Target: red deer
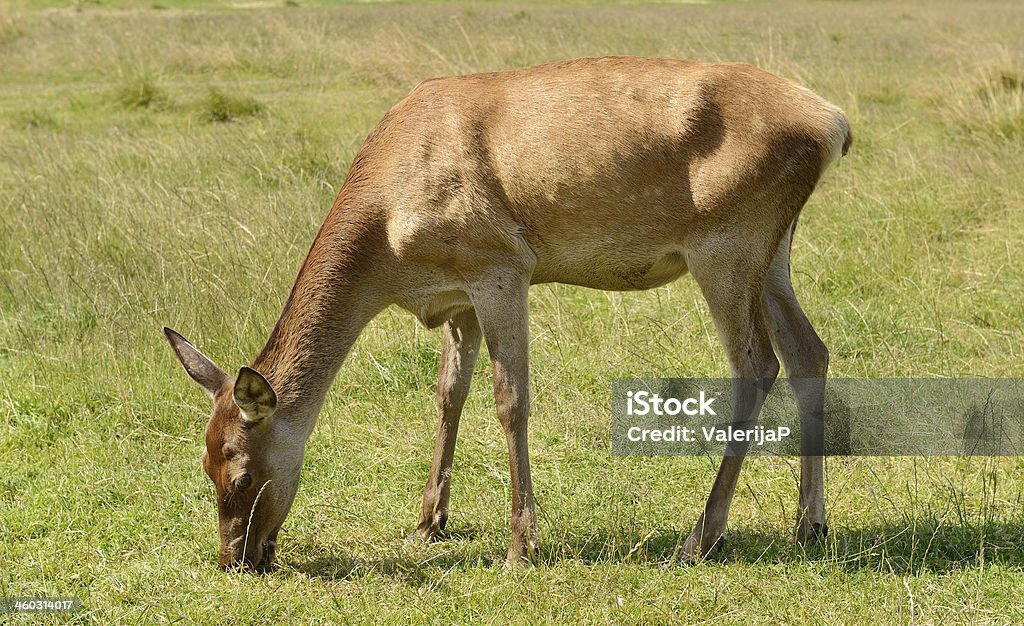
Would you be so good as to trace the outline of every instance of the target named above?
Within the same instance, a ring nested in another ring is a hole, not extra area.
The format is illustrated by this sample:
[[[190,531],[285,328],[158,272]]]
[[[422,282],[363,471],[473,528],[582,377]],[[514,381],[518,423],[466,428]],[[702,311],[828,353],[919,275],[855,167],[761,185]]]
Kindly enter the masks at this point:
[[[511,541],[508,563],[528,561],[537,545],[536,513],[528,452],[529,377],[527,292],[530,284],[558,282],[606,290],[650,290],[691,272],[705,297],[735,381],[774,382],[782,362],[793,385],[804,385],[797,402],[802,425],[821,420],[828,352],[799,305],[790,281],[790,244],[799,213],[826,168],[850,147],[851,133],[843,112],[804,87],[747,65],[640,58],[581,58],[527,69],[426,80],[388,112],[357,153],[339,195],[314,240],[280,316],[262,351],[233,378],[170,328],[164,331],[186,371],[213,399],[202,466],[217,488],[221,565],[265,566],[272,560],[279,531],[296,494],[306,444],[335,375],[360,331],[385,307],[397,303],[430,328],[444,326],[436,402],[439,426],[416,534],[433,538],[447,523],[451,472],[458,425],[483,337],[490,356],[498,418],[507,439],[511,479]],[[723,459],[703,511],[682,548],[683,558],[702,559],[721,537],[743,459],[743,448]],[[826,532],[822,458],[814,427],[801,434],[813,453],[802,456],[795,538],[808,543]],[[734,385],[734,421],[755,420],[763,398]]]

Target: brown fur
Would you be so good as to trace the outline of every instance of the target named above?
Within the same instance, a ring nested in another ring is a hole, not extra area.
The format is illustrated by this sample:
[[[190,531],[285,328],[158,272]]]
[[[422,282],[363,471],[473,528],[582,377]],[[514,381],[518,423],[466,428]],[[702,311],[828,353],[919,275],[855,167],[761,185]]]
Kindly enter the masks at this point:
[[[750,66],[623,57],[581,59],[506,72],[427,80],[389,111],[358,152],[338,198],[313,243],[281,315],[267,343],[241,389],[183,340],[167,335],[186,368],[217,399],[207,432],[206,466],[222,498],[240,472],[254,473],[252,487],[231,496],[235,509],[221,509],[222,564],[264,562],[294,496],[304,447],[329,387],[345,355],[363,327],[384,307],[398,303],[430,327],[446,325],[437,399],[439,432],[417,533],[430,538],[445,526],[455,437],[481,337],[488,339],[499,419],[506,433],[512,481],[512,541],[508,560],[516,564],[536,547],[536,520],[527,449],[527,419],[529,414],[527,288],[534,283],[562,282],[609,290],[647,289],[692,272],[707,299],[735,379],[773,381],[779,370],[778,354],[792,378],[807,378],[810,391],[800,403],[802,421],[819,415],[828,353],[801,311],[789,282],[789,245],[798,214],[826,167],[849,148],[852,134],[841,111],[804,88]],[[743,455],[725,458],[704,511],[683,549],[689,559],[704,555],[721,536]],[[796,537],[806,541],[825,531],[821,458],[804,459]],[[239,544],[240,520],[253,514],[253,550]],[[755,418],[762,398],[747,402],[737,398],[737,417]],[[268,489],[253,509],[257,491],[269,480]]]

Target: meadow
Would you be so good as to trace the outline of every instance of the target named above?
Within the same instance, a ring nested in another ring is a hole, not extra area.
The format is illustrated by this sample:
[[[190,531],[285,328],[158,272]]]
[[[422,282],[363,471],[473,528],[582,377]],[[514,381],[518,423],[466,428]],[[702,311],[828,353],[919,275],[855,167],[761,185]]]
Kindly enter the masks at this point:
[[[705,563],[680,566],[672,557],[701,510],[718,462],[715,458],[613,458],[610,451],[610,384],[618,376],[727,376],[728,370],[705,305],[692,278],[643,293],[608,293],[558,285],[533,288],[531,448],[543,546],[536,566],[506,571],[509,495],[506,447],[496,420],[486,359],[481,359],[463,418],[455,463],[448,536],[434,544],[411,542],[436,430],[432,399],[441,337],[401,310],[388,309],[367,328],[341,370],[309,445],[299,495],[281,534],[276,568],[263,576],[218,570],[214,489],[199,465],[209,400],[180,369],[160,330],[174,327],[225,368],[238,368],[259,352],[356,149],[388,108],[426,77],[502,69],[585,55],[628,54],[749,62],[802,83],[845,109],[855,133],[854,149],[827,174],[805,209],[792,253],[795,289],[831,353],[831,376],[1024,377],[1024,5],[1012,2],[765,2],[696,4],[612,2],[421,3],[213,2],[186,0],[0,1],[0,596],[78,595],[84,610],[72,615],[1,615],[13,623],[772,623],[1022,623],[1024,617],[1024,460],[1016,458],[832,458],[826,464],[828,539],[807,550],[786,541],[796,512],[797,458],[749,459],[732,506],[728,544]]]

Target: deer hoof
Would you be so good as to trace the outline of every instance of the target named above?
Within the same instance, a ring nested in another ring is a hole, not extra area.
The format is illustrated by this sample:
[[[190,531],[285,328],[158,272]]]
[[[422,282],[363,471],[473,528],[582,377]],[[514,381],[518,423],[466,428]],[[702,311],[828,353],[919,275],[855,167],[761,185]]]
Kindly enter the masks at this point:
[[[442,533],[446,525],[447,519],[447,512],[434,514],[420,521],[416,531],[408,539],[416,539],[429,542],[438,539]]]
[[[806,546],[813,545],[827,536],[829,531],[827,523],[809,523],[802,521],[797,525],[791,538],[791,540]]]
[[[719,535],[714,540],[710,540],[706,537],[702,537],[694,532],[687,539],[681,547],[679,551],[678,560],[684,563],[696,563],[711,555],[714,552],[720,551],[726,543],[726,539],[724,535]]]

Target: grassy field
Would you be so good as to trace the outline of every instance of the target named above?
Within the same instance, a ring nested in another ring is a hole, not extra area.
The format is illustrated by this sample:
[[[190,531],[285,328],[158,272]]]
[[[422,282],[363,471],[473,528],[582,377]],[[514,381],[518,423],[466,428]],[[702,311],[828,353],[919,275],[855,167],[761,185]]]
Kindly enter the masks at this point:
[[[543,546],[538,566],[513,573],[502,567],[509,537],[507,459],[483,358],[462,422],[447,539],[428,545],[404,541],[414,527],[434,440],[433,391],[441,335],[390,309],[369,326],[343,367],[310,444],[299,495],[281,538],[277,569],[264,576],[219,571],[212,488],[198,465],[209,401],[177,364],[159,329],[166,323],[228,368],[244,364],[260,349],[356,149],[385,111],[423,78],[608,53],[747,61],[800,81],[847,110],[856,138],[853,150],[825,179],[806,208],[794,250],[794,279],[805,308],[832,352],[832,376],[1024,376],[1024,6],[1013,2],[656,4],[514,4],[245,2],[202,8],[195,0],[0,3],[0,597],[55,593],[84,599],[74,623],[439,623],[448,622],[1019,623],[1024,621],[1024,461],[1017,459],[836,458],[826,464],[829,539],[806,551],[785,542],[795,515],[797,460],[751,459],[733,505],[728,546],[709,562],[681,567],[670,559],[700,511],[718,461],[710,458],[611,458],[609,381],[624,376],[723,376],[728,372],[706,308],[692,279],[644,293],[605,293],[564,286],[539,286],[532,291],[532,450]],[[0,616],[16,623],[64,622],[69,616]]]

